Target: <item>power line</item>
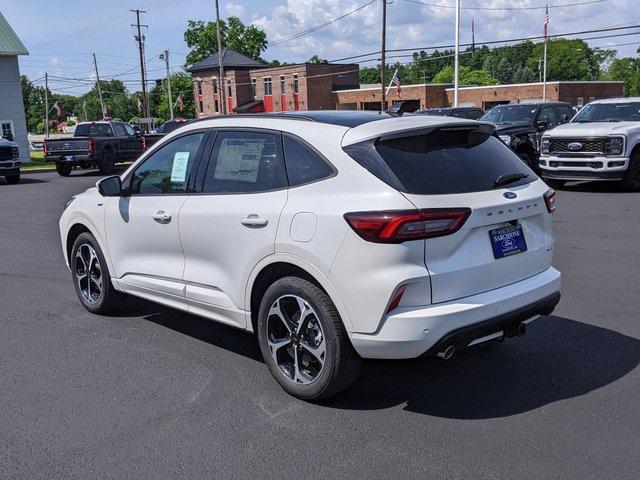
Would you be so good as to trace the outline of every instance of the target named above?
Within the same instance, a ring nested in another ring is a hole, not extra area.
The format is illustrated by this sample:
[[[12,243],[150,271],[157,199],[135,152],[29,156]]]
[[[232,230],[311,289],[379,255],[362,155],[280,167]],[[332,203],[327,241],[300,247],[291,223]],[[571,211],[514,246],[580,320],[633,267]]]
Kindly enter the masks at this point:
[[[546,6],[532,6],[526,7],[461,7],[462,10],[499,11],[522,11],[545,10]],[[609,0],[589,0],[580,2],[552,5],[548,5],[548,9],[553,9],[602,3]],[[434,3],[417,0],[404,0],[405,2],[439,8],[456,9],[455,5],[441,4]]]
[[[377,1],[378,0],[372,0],[357,8],[346,13],[340,16],[326,22],[297,33],[290,36],[270,43],[269,46],[277,46],[283,43],[296,39],[314,32],[326,27],[336,22],[363,9]]]

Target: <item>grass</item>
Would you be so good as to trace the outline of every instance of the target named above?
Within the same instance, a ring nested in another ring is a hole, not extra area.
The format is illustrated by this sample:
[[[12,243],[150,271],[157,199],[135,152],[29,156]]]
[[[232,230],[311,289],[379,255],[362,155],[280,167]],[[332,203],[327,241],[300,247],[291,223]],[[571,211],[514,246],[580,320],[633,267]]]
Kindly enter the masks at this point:
[[[55,170],[55,162],[48,162],[44,160],[44,153],[40,151],[30,151],[31,162],[30,163],[22,165],[21,170],[24,171],[34,170],[41,169],[48,169]]]

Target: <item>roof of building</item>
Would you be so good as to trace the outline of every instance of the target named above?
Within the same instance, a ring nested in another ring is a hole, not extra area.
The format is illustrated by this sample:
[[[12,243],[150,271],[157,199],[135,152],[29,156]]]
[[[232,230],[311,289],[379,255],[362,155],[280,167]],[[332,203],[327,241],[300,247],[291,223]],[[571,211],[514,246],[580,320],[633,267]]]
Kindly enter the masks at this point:
[[[263,68],[268,66],[260,61],[255,60],[234,50],[224,48],[222,51],[222,64],[223,68],[228,70],[233,69]],[[218,52],[187,68],[187,71],[194,72],[210,70],[218,68]]]
[[[0,12],[0,55],[28,55],[29,53],[26,48],[2,14]]]

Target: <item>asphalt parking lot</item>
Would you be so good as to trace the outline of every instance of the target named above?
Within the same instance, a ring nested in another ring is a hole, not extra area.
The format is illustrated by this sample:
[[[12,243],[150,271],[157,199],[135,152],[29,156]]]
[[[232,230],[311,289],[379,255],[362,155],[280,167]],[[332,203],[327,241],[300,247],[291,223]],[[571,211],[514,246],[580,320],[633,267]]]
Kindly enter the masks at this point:
[[[448,362],[435,359],[365,362],[357,381],[345,394],[320,404],[307,404],[285,394],[270,376],[251,335],[143,301],[132,300],[119,317],[98,317],[86,312],[77,299],[59,247],[57,220],[66,198],[92,185],[99,177],[82,172],[63,179],[53,173],[24,175],[21,185],[0,185],[0,479],[98,478],[345,478],[640,479],[640,193],[625,193],[608,184],[583,184],[560,191],[555,230],[557,238],[556,265],[563,273],[563,298],[553,316],[532,323],[526,337],[462,352]]]

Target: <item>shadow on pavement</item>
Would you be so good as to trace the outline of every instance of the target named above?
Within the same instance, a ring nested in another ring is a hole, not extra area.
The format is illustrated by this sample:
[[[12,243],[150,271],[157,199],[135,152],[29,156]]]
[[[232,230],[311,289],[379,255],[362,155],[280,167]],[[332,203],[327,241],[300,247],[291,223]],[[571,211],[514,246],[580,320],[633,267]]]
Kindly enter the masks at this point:
[[[640,363],[640,340],[603,328],[557,316],[541,317],[531,325],[525,337],[508,340],[503,343],[494,342],[460,351],[449,362],[431,358],[392,361],[374,360],[363,361],[359,376],[346,392],[322,402],[323,407],[351,410],[373,410],[405,405],[407,411],[434,416],[457,419],[483,419],[504,417],[530,411],[551,403],[586,394],[622,378]],[[257,361],[263,362],[255,337],[251,334],[186,313],[157,305],[140,299],[130,298],[122,316],[140,316],[159,325]]]
[[[21,178],[19,183],[14,186],[19,187],[20,185],[29,184],[47,183],[50,181],[48,180],[47,180],[32,178],[29,176],[21,175]],[[8,185],[7,183],[2,176],[0,176],[1,180],[0,181],[0,185]]]
[[[412,412],[454,419],[485,419],[509,416],[532,410],[554,402],[582,395],[616,381],[634,369],[640,362],[640,341],[613,331],[557,316],[541,318],[532,324],[526,336],[500,344],[495,342],[484,347],[475,347],[462,352],[447,362],[433,358],[408,361],[371,361],[365,362],[358,378],[352,387],[342,395],[323,403],[328,407],[359,410],[380,409],[406,404],[405,409]]]
[[[620,181],[594,181],[592,182],[587,182],[569,183],[560,189],[560,191],[566,190],[567,191],[591,193],[601,193],[634,194],[624,189]]]

